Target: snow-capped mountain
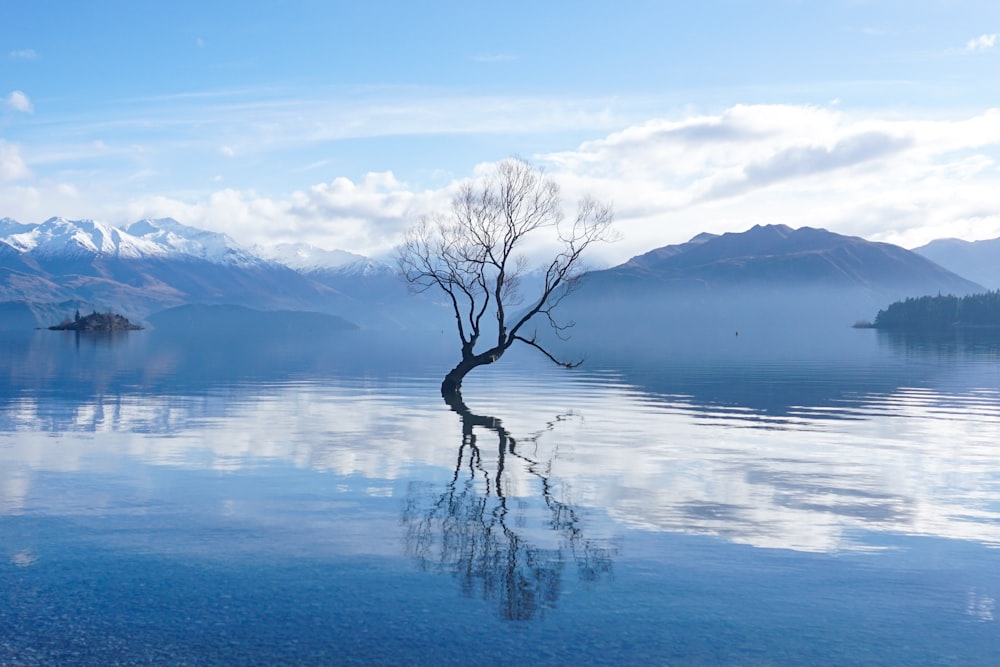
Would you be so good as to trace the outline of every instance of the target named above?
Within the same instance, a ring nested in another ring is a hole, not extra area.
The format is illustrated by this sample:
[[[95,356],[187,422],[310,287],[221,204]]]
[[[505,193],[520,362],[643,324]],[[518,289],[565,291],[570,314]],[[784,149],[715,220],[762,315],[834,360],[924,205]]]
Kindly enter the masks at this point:
[[[161,310],[186,304],[238,305],[263,310],[303,310],[338,315],[366,327],[402,327],[423,326],[428,300],[411,298],[392,266],[345,251],[325,250],[304,244],[287,244],[270,247],[244,248],[228,236],[184,225],[173,219],[145,219],[120,227],[91,220],[50,219],[38,224],[25,224],[6,217],[0,220],[0,302],[20,302],[33,305],[83,301],[140,320]]]
[[[398,280],[396,268],[389,264],[357,254],[341,250],[327,250],[304,243],[284,243],[271,246],[253,246],[253,250],[260,256],[288,267],[303,275],[347,294],[367,292],[369,296],[386,289],[390,292],[405,292],[405,286]]]
[[[170,218],[163,219],[144,219],[128,225],[124,230],[131,236],[154,244],[163,249],[168,256],[188,256],[224,265],[257,266],[263,263],[260,256],[238,244],[226,234],[207,231],[182,224]]]
[[[14,221],[4,220],[9,223],[0,229],[0,233],[6,232],[1,240],[20,252],[40,256],[66,256],[75,257],[93,255],[103,255],[133,259],[164,254],[162,249],[155,244],[134,237],[116,227],[90,220],[71,221],[61,218],[52,218],[38,225],[24,225]]]
[[[306,243],[282,243],[270,246],[256,245],[251,248],[258,256],[284,265],[294,270],[305,273],[316,270],[337,269],[361,262],[370,261],[365,256],[341,250],[326,250]]]
[[[83,258],[99,256],[133,260],[156,258],[193,258],[223,265],[256,266],[264,263],[262,259],[238,244],[227,235],[198,229],[184,225],[172,219],[140,220],[123,228],[92,220],[71,220],[55,217],[38,224],[24,224],[8,218],[0,220],[0,242],[31,256],[52,258],[65,257]]]
[[[336,314],[346,299],[343,295],[284,266],[265,260],[224,235],[187,226],[171,219],[141,220],[122,228],[95,221],[52,218],[40,224],[25,224],[6,218],[0,221],[0,300],[40,303],[85,300],[139,319],[160,309],[190,303],[231,304],[268,309],[318,310]]]

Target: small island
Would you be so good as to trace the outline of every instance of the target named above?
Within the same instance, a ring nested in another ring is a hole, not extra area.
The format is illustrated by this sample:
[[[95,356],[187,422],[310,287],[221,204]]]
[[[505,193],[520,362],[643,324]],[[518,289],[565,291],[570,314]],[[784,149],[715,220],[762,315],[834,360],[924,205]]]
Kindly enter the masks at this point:
[[[67,318],[61,323],[47,328],[51,330],[99,332],[113,332],[135,330],[141,330],[142,327],[132,323],[126,318],[118,314],[110,312],[104,313],[93,312],[92,314],[81,317],[78,310],[73,320]]]

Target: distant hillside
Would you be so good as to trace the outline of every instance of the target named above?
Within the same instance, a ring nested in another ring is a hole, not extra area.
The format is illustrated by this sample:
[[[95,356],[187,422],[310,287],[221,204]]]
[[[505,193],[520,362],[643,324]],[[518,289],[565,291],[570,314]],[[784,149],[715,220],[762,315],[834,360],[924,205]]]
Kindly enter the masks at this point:
[[[1000,288],[1000,238],[971,242],[952,238],[935,240],[924,246],[915,249],[914,252],[923,256],[950,270],[967,277],[991,289]]]
[[[775,286],[779,285],[865,288],[863,289],[925,293],[941,291],[963,295],[982,287],[914,253],[890,244],[878,243],[808,227],[793,229],[784,225],[756,226],[744,233],[728,233],[720,236],[701,234],[685,244],[661,248],[633,258],[621,266],[597,273],[597,280],[639,280],[663,283],[681,280],[719,287],[737,285]]]
[[[639,353],[680,347],[717,349],[719,354],[744,354],[750,346],[792,352],[795,345],[803,354],[818,355],[836,344],[825,335],[830,332],[849,337],[853,322],[869,319],[887,304],[911,296],[944,293],[961,295],[984,291],[983,287],[959,276],[910,251],[894,246],[807,227],[795,229],[782,225],[757,226],[743,233],[701,234],[687,243],[663,247],[636,257],[619,266],[587,274],[556,311],[557,320],[575,323],[567,343],[552,342],[568,353],[589,356],[611,354],[615,350]],[[540,323],[538,334],[551,336]]]

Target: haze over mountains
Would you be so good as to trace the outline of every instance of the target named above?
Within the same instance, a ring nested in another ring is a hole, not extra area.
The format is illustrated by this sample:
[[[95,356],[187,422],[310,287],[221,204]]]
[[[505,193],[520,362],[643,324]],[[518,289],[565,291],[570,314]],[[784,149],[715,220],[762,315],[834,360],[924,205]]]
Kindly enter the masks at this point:
[[[1000,238],[972,242],[959,239],[950,238],[936,240],[913,251],[950,270],[962,275],[993,290],[1000,289]]]
[[[984,291],[983,287],[900,247],[807,227],[795,229],[782,225],[757,226],[743,233],[700,234],[686,243],[663,247],[633,258],[619,266],[586,275],[580,288],[565,299],[558,314],[564,322],[575,322],[568,348],[585,356],[607,352],[609,340],[617,350],[666,350],[687,347],[705,349],[705,341],[715,339],[718,353],[744,353],[749,345],[762,349],[796,345],[805,346],[804,353],[817,354],[836,342],[815,333],[844,332],[854,322],[872,319],[880,308],[905,297],[941,293],[961,295]],[[737,337],[741,342],[739,349],[732,344]]]
[[[10,328],[12,322],[46,324],[61,309],[80,307],[112,310],[142,321],[162,310],[187,304],[244,306],[261,310],[311,311],[335,315],[361,327],[403,330],[450,330],[448,311],[433,293],[411,296],[390,266],[344,251],[329,251],[297,243],[248,249],[224,235],[189,227],[171,219],[141,220],[121,228],[97,222],[53,218],[39,224],[24,224],[5,217],[0,222],[0,320]],[[661,332],[707,328],[732,335],[737,329],[749,333],[766,323],[788,329],[800,325],[845,327],[860,319],[871,319],[879,309],[900,298],[940,293],[965,294],[984,291],[984,287],[930,261],[936,244],[921,249],[925,256],[895,246],[837,234],[821,229],[766,225],[740,233],[698,235],[686,243],[654,249],[614,268],[591,272],[560,307],[564,318],[578,322],[573,337],[591,343],[610,338],[623,340],[621,331]],[[1000,256],[1000,243],[979,242],[975,250]]]

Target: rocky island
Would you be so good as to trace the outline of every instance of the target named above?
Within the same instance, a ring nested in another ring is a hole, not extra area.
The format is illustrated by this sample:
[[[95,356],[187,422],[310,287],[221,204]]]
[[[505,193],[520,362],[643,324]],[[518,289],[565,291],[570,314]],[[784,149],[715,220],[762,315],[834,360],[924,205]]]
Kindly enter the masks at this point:
[[[131,323],[126,317],[110,312],[98,314],[95,310],[92,314],[81,317],[78,310],[73,320],[67,318],[60,324],[48,327],[49,330],[104,332],[112,332],[134,330],[142,330],[141,326]]]

